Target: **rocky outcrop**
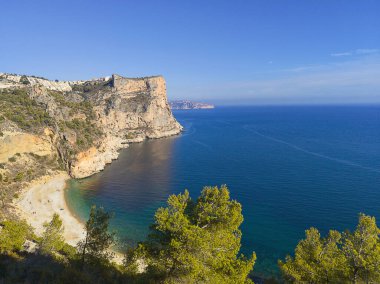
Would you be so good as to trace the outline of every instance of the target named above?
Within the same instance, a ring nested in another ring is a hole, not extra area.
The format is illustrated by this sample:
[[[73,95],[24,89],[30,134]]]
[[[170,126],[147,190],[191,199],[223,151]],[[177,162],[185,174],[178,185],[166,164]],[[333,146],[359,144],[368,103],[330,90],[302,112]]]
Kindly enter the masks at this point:
[[[3,137],[0,138],[0,163],[7,163],[10,158],[14,157],[17,153],[18,155],[30,153],[40,156],[52,155],[54,151],[54,148],[48,136],[38,136],[27,133],[17,132],[3,132]]]
[[[5,161],[16,153],[27,152],[46,154],[50,151],[55,151],[60,160],[58,163],[64,165],[71,176],[77,178],[86,177],[103,169],[105,165],[118,157],[118,150],[127,147],[129,143],[141,141],[148,138],[159,138],[178,134],[183,128],[174,118],[169,107],[166,95],[166,83],[162,76],[138,78],[125,78],[119,75],[87,81],[63,82],[52,81],[42,78],[30,76],[23,76],[0,73],[0,93],[3,97],[3,111],[0,107],[0,132],[5,124],[14,123],[19,131],[1,131],[2,137],[0,141],[0,158]],[[12,113],[12,108],[16,109],[21,113],[21,117]],[[11,144],[18,145],[16,150],[9,146]],[[26,149],[20,149],[25,145]]]

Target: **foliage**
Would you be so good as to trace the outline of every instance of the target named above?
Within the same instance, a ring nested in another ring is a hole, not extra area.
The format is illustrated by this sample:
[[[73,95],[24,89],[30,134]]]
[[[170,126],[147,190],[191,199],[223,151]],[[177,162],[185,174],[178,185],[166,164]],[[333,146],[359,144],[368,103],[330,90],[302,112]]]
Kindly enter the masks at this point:
[[[32,235],[32,231],[29,225],[24,221],[20,221],[6,220],[8,221],[3,221],[1,225],[2,227],[0,235],[0,252],[6,254],[10,253],[14,251],[21,250],[23,245],[28,237]]]
[[[35,101],[29,98],[26,89],[15,89],[13,90],[0,90],[0,109],[3,115],[10,120],[14,122],[21,128],[25,130],[30,130],[37,127],[48,126],[53,125],[53,120],[46,112],[44,107],[40,105]]]
[[[63,233],[64,230],[62,222],[58,214],[55,213],[52,219],[49,223],[45,223],[44,226],[45,229],[42,236],[41,241],[39,245],[39,249],[42,254],[49,254],[60,251],[64,246],[64,242]]]
[[[87,149],[93,145],[94,141],[99,139],[102,135],[103,134],[101,130],[93,123],[89,120],[74,119],[70,121],[61,121],[60,125],[62,128],[66,127],[75,131],[76,135],[76,140],[77,146],[79,150],[83,150]]]
[[[226,186],[220,187],[205,187],[197,201],[193,202],[187,190],[182,194],[169,196],[167,207],[158,209],[155,215],[155,222],[152,226],[148,240],[139,246],[138,250],[143,251],[144,259],[148,266],[147,270],[157,279],[163,279],[167,282],[179,282],[236,283],[250,282],[248,275],[252,270],[256,257],[254,252],[250,259],[238,254],[240,249],[241,233],[239,227],[243,220],[241,204],[230,199],[229,192]]]
[[[300,241],[296,248],[294,258],[287,256],[285,262],[279,261],[279,265],[284,277],[288,282],[297,283],[376,283],[380,282],[380,242],[379,237],[380,231],[376,224],[375,218],[361,214],[359,216],[359,223],[354,233],[346,232],[342,234],[336,231],[330,231],[328,238],[321,238],[317,229],[313,228],[306,231],[306,239]]]
[[[80,253],[81,257],[81,264],[83,268],[84,264],[93,260],[102,261],[108,261],[113,254],[109,252],[109,248],[115,243],[115,234],[108,232],[109,222],[112,217],[112,215],[104,210],[102,207],[98,208],[95,205],[91,207],[90,214],[89,218],[85,226],[86,234],[85,239],[78,243],[78,249]]]
[[[26,85],[30,84],[29,80],[28,79],[24,74],[22,77],[21,75],[20,82],[21,83]]]
[[[85,100],[83,101],[78,102],[72,101],[66,99],[62,92],[49,90],[48,92],[55,100],[61,107],[65,107],[70,108],[70,115],[73,115],[79,113],[83,113],[85,114],[87,119],[91,120],[95,119],[95,114],[93,110],[93,106],[90,101]]]
[[[8,158],[8,161],[11,162],[16,162],[16,157],[13,156],[13,157]]]
[[[348,279],[353,282],[380,283],[380,241],[379,237],[380,233],[380,229],[377,227],[375,218],[360,213],[359,219],[359,223],[356,229],[353,233],[348,232],[344,233],[344,241],[342,249],[344,255],[346,259],[346,265],[348,272]]]
[[[24,173],[22,172],[18,172],[14,178],[14,181],[17,182],[22,181],[24,177]]]

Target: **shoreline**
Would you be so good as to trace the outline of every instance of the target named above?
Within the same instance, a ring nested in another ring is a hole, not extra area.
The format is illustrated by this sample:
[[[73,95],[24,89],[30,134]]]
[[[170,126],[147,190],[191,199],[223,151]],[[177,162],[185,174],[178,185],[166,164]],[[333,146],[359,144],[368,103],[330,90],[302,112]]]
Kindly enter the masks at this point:
[[[13,203],[17,215],[28,222],[34,229],[37,235],[41,235],[44,230],[43,224],[50,221],[54,213],[58,214],[62,220],[64,228],[64,232],[63,235],[66,242],[74,247],[85,235],[84,224],[78,220],[70,210],[65,198],[66,182],[70,177],[67,173],[62,171],[48,176],[44,176],[34,181],[22,190],[20,197]]]
[[[28,224],[32,226],[36,235],[41,235],[44,230],[43,223],[51,221],[54,213],[58,214],[62,220],[64,231],[63,235],[65,242],[75,247],[80,240],[84,239],[85,235],[84,223],[71,211],[65,197],[65,192],[67,188],[67,181],[71,178],[65,171],[60,171],[49,175],[43,176],[33,181],[27,186],[23,188],[19,198],[13,201],[15,212],[20,218],[26,220]],[[118,264],[122,264],[124,258],[123,254],[111,249],[110,251],[114,254],[113,261]]]

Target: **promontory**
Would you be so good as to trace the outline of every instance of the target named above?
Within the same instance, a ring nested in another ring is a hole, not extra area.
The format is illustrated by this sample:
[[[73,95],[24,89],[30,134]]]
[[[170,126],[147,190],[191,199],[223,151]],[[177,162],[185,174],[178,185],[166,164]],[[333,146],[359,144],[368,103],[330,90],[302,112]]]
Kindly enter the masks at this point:
[[[52,81],[40,77],[0,73],[0,183],[2,204],[8,203],[17,194],[17,190],[32,181],[51,172],[65,170],[72,178],[84,178],[102,170],[106,164],[117,158],[119,149],[127,147],[128,143],[141,141],[147,138],[160,138],[181,133],[182,127],[173,116],[167,101],[165,79],[161,76],[134,78],[126,78],[118,75],[85,81]]]

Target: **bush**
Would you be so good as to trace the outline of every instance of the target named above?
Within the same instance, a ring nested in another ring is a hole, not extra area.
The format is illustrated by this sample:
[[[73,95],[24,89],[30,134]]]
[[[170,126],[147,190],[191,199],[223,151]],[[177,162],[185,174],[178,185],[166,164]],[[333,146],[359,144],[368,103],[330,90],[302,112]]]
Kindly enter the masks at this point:
[[[8,159],[8,161],[14,163],[12,162],[16,162],[16,158],[14,157],[12,157]]]
[[[3,227],[0,236],[0,252],[7,254],[16,251],[20,251],[26,239],[32,235],[32,231],[29,225],[24,221],[15,221],[9,220],[5,221],[1,224]]]
[[[35,127],[48,126],[53,126],[53,119],[49,116],[45,110],[45,108],[33,100],[29,98],[26,89],[17,89],[15,90],[0,90],[0,107],[5,117],[14,122],[21,128],[25,130],[29,130]]]
[[[20,79],[20,83],[24,84],[25,85],[31,84],[30,83],[28,79],[24,74]]]
[[[14,182],[18,182],[23,180],[24,176],[24,173],[22,172],[21,172],[17,173],[17,174],[14,178]]]

